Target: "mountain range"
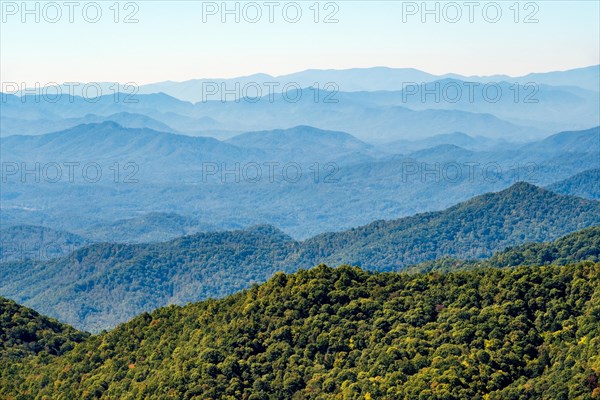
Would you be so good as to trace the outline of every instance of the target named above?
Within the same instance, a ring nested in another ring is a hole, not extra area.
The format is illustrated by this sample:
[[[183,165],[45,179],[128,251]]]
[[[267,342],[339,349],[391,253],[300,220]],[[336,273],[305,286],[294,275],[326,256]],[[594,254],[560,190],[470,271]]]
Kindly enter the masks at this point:
[[[371,68],[344,70],[310,70],[278,77],[262,74],[226,79],[200,79],[183,82],[163,82],[134,88],[123,86],[115,93],[115,84],[97,84],[103,89],[99,97],[91,99],[68,95],[68,88],[58,99],[32,94],[25,95],[2,93],[3,114],[0,120],[0,136],[20,134],[43,134],[74,127],[81,124],[113,121],[130,128],[148,128],[160,131],[226,139],[243,132],[293,128],[299,125],[315,126],[326,130],[347,132],[366,142],[379,144],[401,140],[418,140],[424,137],[459,131],[474,136],[484,136],[492,139],[527,140],[539,139],[552,132],[584,129],[598,124],[599,92],[598,72],[600,65],[583,68],[514,77],[502,75],[482,77],[452,74],[434,75],[413,69]],[[247,84],[259,90],[249,93],[244,88]],[[274,91],[267,90],[270,84],[279,85]]]
[[[440,210],[485,192],[504,189],[519,180],[545,186],[566,179],[600,164],[600,129],[596,128],[583,131],[561,132],[539,141],[523,144],[495,141],[463,134],[440,135],[416,142],[404,142],[391,146],[376,146],[362,141],[346,133],[301,126],[290,129],[244,133],[225,141],[155,131],[147,128],[125,128],[113,122],[89,124],[50,134],[35,136],[12,136],[0,139],[0,155],[4,161],[1,222],[3,227],[18,225],[40,225],[73,232],[88,237],[92,227],[108,227],[118,221],[130,220],[152,213],[177,214],[190,221],[187,227],[177,228],[170,237],[166,231],[143,239],[136,227],[121,233],[119,241],[132,242],[166,240],[185,233],[269,224],[276,225],[295,238],[306,238],[322,232],[346,229],[380,219],[392,219],[426,211]],[[73,180],[66,163],[74,163]],[[25,173],[37,166],[38,173]],[[100,235],[93,235],[95,240],[106,240]]]
[[[219,86],[225,84],[227,88],[233,88],[237,82],[242,87],[250,83],[256,83],[260,86],[265,86],[266,82],[282,85],[294,83],[304,88],[312,86],[316,81],[322,86],[329,82],[336,84],[341,92],[363,92],[403,90],[408,83],[414,83],[431,82],[442,79],[453,79],[480,83],[505,81],[526,84],[531,82],[555,86],[577,86],[586,90],[598,91],[600,87],[600,64],[566,71],[558,71],[542,73],[533,73],[517,77],[505,75],[479,76],[466,76],[452,73],[441,75],[432,74],[412,68],[388,68],[384,67],[360,68],[341,70],[318,70],[314,69],[280,76],[273,76],[266,74],[257,74],[248,76],[225,79],[198,79],[181,82],[174,82],[170,81],[140,86],[140,93],[147,94],[162,92],[183,100],[193,102],[202,101],[208,84],[215,84]]]
[[[271,226],[258,226],[245,230],[201,233],[162,243],[129,245],[104,243],[83,247],[66,256],[45,261],[6,262],[0,266],[0,294],[75,326],[94,331],[112,327],[141,312],[174,303],[181,304],[209,297],[221,297],[250,286],[254,282],[263,282],[279,270],[290,272],[322,263],[339,264],[345,263],[379,271],[401,270],[411,265],[444,257],[471,259],[490,257],[493,252],[522,243],[547,241],[587,227],[600,225],[600,202],[556,194],[526,183],[519,183],[503,191],[483,195],[440,212],[431,212],[391,221],[379,221],[346,231],[318,235],[304,241],[297,241]]]
[[[40,101],[33,95],[22,97],[2,94],[7,99],[3,104],[3,118],[8,118],[8,126],[1,127],[4,136],[31,132],[31,126],[42,126],[46,120],[76,120],[90,114],[104,116],[125,114],[133,122],[125,122],[130,126],[138,126],[144,120],[136,115],[147,116],[149,125],[155,126],[157,121],[181,133],[192,135],[222,136],[224,132],[229,132],[229,138],[237,132],[290,128],[300,125],[316,126],[322,129],[347,132],[364,141],[381,143],[401,139],[412,139],[455,131],[460,131],[482,136],[503,137],[522,140],[538,138],[552,131],[510,122],[488,113],[478,113],[465,110],[413,110],[404,105],[377,105],[367,100],[345,100],[341,97],[325,103],[330,92],[301,89],[298,101],[292,102],[279,95],[272,100],[267,96],[256,102],[239,101],[233,102],[211,101],[193,104],[179,100],[164,94],[137,95],[134,102],[115,102],[113,95],[106,95],[93,102],[80,97],[63,97],[52,103]],[[48,128],[43,128],[36,133],[49,133]],[[25,126],[21,131],[20,122]]]

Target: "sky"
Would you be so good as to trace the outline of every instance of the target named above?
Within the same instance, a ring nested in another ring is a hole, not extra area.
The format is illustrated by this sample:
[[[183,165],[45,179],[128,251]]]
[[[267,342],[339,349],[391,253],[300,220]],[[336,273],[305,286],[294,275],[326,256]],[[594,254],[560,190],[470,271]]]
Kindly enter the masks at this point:
[[[0,34],[0,81],[23,83],[27,85],[72,82],[134,82],[138,85],[169,80],[180,81],[197,78],[227,78],[262,73],[281,75],[308,69],[340,69],[377,66],[417,68],[435,74],[456,73],[464,75],[482,75],[503,74],[517,76],[529,73],[571,69],[600,63],[600,1],[479,2],[329,1],[276,1],[236,2],[172,1],[92,2],[84,1],[28,2],[2,0]]]

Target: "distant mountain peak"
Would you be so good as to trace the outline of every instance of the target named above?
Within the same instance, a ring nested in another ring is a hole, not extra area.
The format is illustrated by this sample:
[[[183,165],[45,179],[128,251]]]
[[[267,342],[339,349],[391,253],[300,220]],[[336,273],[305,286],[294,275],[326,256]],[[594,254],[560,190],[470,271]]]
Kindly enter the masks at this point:
[[[523,181],[520,181],[515,183],[500,193],[521,192],[525,191],[534,192],[548,192],[548,191],[531,183]]]
[[[498,192],[486,194],[478,197],[491,196],[499,198],[507,198],[521,202],[541,196],[561,197],[560,195],[528,182],[522,181],[518,181],[507,188]]]
[[[82,130],[106,129],[127,129],[123,127],[123,126],[116,122],[111,120],[107,120],[99,122],[94,122],[81,124],[65,130],[65,132],[79,132]]]
[[[267,235],[276,234],[284,234],[281,230],[274,226],[270,224],[257,224],[244,229],[247,232],[254,232],[263,234]]]

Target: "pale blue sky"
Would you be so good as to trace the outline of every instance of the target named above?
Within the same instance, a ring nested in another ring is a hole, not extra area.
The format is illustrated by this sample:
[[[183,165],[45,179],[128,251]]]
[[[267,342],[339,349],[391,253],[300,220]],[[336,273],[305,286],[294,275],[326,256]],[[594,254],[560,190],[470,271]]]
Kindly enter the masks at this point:
[[[278,75],[311,68],[337,69],[375,66],[412,67],[439,74],[451,72],[469,75],[487,75],[499,73],[514,75],[589,66],[600,62],[599,1],[539,1],[526,7],[527,2],[520,2],[519,24],[514,21],[513,1],[499,2],[503,15],[497,23],[486,22],[482,14],[483,6],[492,2],[480,2],[473,15],[475,21],[470,23],[464,1],[457,1],[463,14],[458,23],[443,21],[443,7],[449,2],[440,2],[440,22],[436,23],[432,14],[424,24],[419,14],[403,17],[403,10],[410,10],[411,2],[391,1],[337,1],[337,23],[314,23],[313,1],[299,2],[303,13],[299,22],[294,24],[285,21],[282,15],[282,6],[291,2],[280,1],[274,13],[275,23],[268,23],[268,8],[259,0],[263,16],[259,23],[234,22],[231,15],[228,22],[222,23],[219,14],[207,17],[207,22],[203,22],[203,7],[209,7],[211,2],[189,1],[136,1],[138,23],[114,23],[114,11],[109,8],[115,1],[99,2],[103,13],[100,21],[94,24],[84,21],[81,9],[75,8],[73,24],[68,22],[68,8],[61,6],[62,18],[56,23],[45,22],[40,8],[40,22],[36,23],[32,14],[24,24],[21,20],[21,8],[12,16],[11,3],[20,7],[22,1],[10,2],[2,0],[2,25],[0,29],[1,82],[40,83],[74,81],[136,82],[140,84],[169,80],[179,81],[196,78],[233,77],[261,72]],[[319,19],[323,19],[335,7],[321,1]],[[526,16],[535,10],[538,23],[522,23]],[[123,10],[127,2],[121,2],[119,20],[134,9]],[[454,18],[455,10],[446,6],[447,17]],[[494,8],[488,5],[488,17],[494,18]],[[46,8],[48,18],[54,18],[54,10]],[[294,17],[293,8],[288,8],[289,16]],[[428,2],[428,7],[434,8],[436,2]],[[91,2],[80,1],[81,6]],[[28,2],[32,9],[35,2]]]

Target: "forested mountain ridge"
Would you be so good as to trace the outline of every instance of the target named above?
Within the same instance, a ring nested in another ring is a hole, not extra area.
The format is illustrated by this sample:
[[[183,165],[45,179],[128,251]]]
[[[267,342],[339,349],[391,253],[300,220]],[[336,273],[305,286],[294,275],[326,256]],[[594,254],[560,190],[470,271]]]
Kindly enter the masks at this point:
[[[406,271],[420,273],[435,271],[447,272],[478,267],[487,267],[502,268],[516,266],[559,265],[565,265],[585,261],[600,262],[600,226],[594,226],[562,237],[553,242],[537,243],[527,243],[497,252],[489,259],[481,260],[460,260],[450,257],[446,257],[436,260],[419,264],[409,267]]]
[[[247,230],[203,233],[184,237],[166,243],[130,245],[104,243],[82,248],[67,256],[43,262],[5,263],[0,265],[0,295],[8,297],[76,327],[95,332],[112,327],[140,313],[170,304],[183,304],[211,297],[222,297],[266,280],[278,271],[290,272],[322,263],[333,265],[348,264],[379,271],[401,270],[409,265],[445,257],[468,259],[490,257],[493,252],[529,241],[538,242],[547,241],[584,228],[600,225],[600,202],[561,195],[524,183],[519,183],[504,191],[483,195],[444,211],[427,213],[392,221],[380,221],[348,231],[320,235],[299,243],[272,226],[258,226]]]
[[[581,199],[576,197],[559,195],[527,183],[520,182],[503,191],[481,195],[443,211],[426,213],[391,221],[378,221],[368,225],[342,232],[319,235],[304,242],[301,251],[300,259],[314,260],[315,253],[320,256],[319,262],[334,264],[346,263],[372,269],[393,269],[446,256],[468,259],[488,257],[495,251],[529,241],[539,242],[553,240],[567,233],[600,224],[600,202]]]
[[[89,338],[61,357],[45,361],[34,359],[12,365],[11,374],[1,376],[0,395],[10,398],[29,399],[55,398],[100,399],[223,399],[231,400],[280,399],[461,399],[594,399],[600,394],[600,264],[590,262],[567,266],[491,268],[442,274],[369,273],[358,268],[321,266],[289,275],[277,274],[266,283],[220,300],[209,300],[181,307],[172,306],[145,313],[107,333]]]
[[[493,255],[489,260],[490,267],[506,267],[520,265],[564,265],[573,263],[584,260],[600,262],[600,226],[594,226],[563,237],[553,242],[547,243],[528,243],[518,246],[506,249]]]

